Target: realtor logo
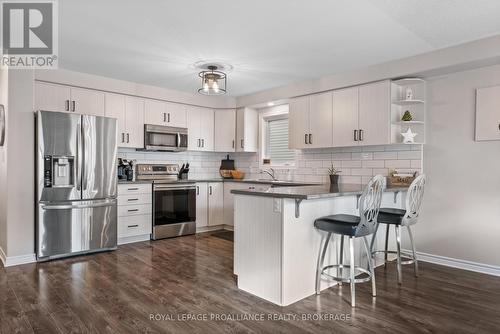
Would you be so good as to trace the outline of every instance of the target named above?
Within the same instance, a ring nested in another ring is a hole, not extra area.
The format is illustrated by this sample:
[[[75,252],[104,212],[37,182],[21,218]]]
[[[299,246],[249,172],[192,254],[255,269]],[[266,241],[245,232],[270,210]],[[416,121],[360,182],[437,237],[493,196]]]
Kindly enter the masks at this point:
[[[31,2],[3,1],[1,7],[2,29],[2,55],[1,66],[12,68],[57,68],[57,22],[56,1],[35,1]]]

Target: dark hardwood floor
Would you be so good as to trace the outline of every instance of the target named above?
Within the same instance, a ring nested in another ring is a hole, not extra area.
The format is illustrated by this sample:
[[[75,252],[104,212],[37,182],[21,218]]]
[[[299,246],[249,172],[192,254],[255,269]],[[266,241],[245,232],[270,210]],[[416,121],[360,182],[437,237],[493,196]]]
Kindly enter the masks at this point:
[[[370,283],[357,285],[357,307],[352,310],[349,304],[349,289],[347,284],[342,288],[334,287],[317,296],[313,296],[287,307],[279,307],[237,289],[232,270],[233,245],[231,241],[205,234],[201,235],[121,246],[117,251],[38,264],[32,264],[0,269],[0,333],[219,333],[384,333],[500,333],[500,278],[425,263],[421,263],[421,276],[417,279],[413,278],[411,266],[404,266],[404,284],[398,288],[394,264],[376,269],[378,296],[375,300],[370,297]],[[335,319],[323,319],[301,320],[302,316],[312,316],[318,314]],[[181,316],[207,316],[207,320],[178,319]],[[232,316],[234,320],[211,319],[211,315]],[[246,314],[267,319],[241,319]],[[150,320],[151,315],[169,317],[162,320]],[[279,319],[268,320],[271,315]]]

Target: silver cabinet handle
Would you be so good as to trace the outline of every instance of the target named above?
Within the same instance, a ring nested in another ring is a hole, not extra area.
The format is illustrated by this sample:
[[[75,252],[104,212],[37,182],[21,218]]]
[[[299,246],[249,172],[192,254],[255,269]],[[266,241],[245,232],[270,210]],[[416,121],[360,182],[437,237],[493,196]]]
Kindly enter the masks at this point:
[[[201,139],[202,145],[202,147],[206,147],[204,145],[204,139]]]
[[[358,130],[354,130],[354,141],[358,141]]]
[[[313,144],[312,139],[312,134],[309,134],[309,144]]]
[[[304,143],[307,144],[308,144],[308,134],[305,134],[304,139]]]
[[[170,123],[170,113],[168,113],[167,116],[167,122]]]
[[[131,202],[132,201],[137,201],[140,199],[135,198],[133,199],[128,199],[127,201]]]
[[[234,150],[235,146],[235,140],[232,140],[232,147]],[[500,125],[499,126],[500,128]]]
[[[139,188],[127,188],[128,191],[135,191],[139,190]]]
[[[244,139],[241,139],[241,141],[240,145],[243,150],[244,147]]]
[[[196,186],[197,195],[199,195],[199,186]]]
[[[163,122],[166,122],[166,113],[163,113]]]
[[[137,212],[140,210],[138,209],[129,209],[126,211],[131,212]]]
[[[359,129],[359,140],[362,141],[364,140],[363,131],[362,129]]]
[[[131,228],[136,228],[140,226],[137,224],[133,225],[129,225],[126,227]]]
[[[70,111],[70,100],[65,100],[65,111]]]
[[[212,186],[209,186],[209,195],[212,195]]]
[[[76,101],[73,100],[72,103],[72,110],[73,112],[76,111]]]
[[[124,143],[125,141],[125,133],[122,133],[122,138],[121,142]]]
[[[127,143],[129,143],[129,137],[130,137],[128,132],[127,135]]]
[[[199,139],[197,139],[197,147],[201,147],[201,140]]]

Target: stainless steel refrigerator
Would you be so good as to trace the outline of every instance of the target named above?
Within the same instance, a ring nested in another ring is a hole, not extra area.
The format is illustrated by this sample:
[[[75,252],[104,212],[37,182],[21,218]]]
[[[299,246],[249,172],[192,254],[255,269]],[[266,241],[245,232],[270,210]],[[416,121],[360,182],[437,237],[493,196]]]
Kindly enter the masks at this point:
[[[37,159],[36,166],[37,209],[36,230],[36,249],[38,262],[40,261],[92,252],[116,249],[117,243],[117,141],[117,120],[110,118],[57,112],[37,111],[36,116]]]

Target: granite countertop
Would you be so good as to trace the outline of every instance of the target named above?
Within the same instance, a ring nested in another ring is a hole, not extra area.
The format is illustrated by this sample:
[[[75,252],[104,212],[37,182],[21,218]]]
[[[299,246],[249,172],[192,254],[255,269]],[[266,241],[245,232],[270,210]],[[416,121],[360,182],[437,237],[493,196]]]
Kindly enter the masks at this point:
[[[214,178],[210,179],[194,179],[178,180],[174,182],[178,183],[182,183],[205,182],[227,182],[244,183],[261,184],[265,184],[283,187],[306,186],[318,185],[320,184],[308,182],[286,181],[260,180],[262,179],[231,179]],[[136,180],[134,181],[118,180],[118,184],[129,184],[152,183],[152,180]]]
[[[333,186],[329,184],[321,184],[323,185],[286,187],[271,188],[264,190],[255,189],[235,190],[231,190],[231,193],[235,194],[244,195],[269,197],[280,198],[287,198],[303,200],[314,199],[327,198],[343,196],[361,195],[365,186],[361,185],[355,184],[341,184],[337,186]],[[386,192],[393,192],[406,191],[408,187],[389,187],[383,190]]]

